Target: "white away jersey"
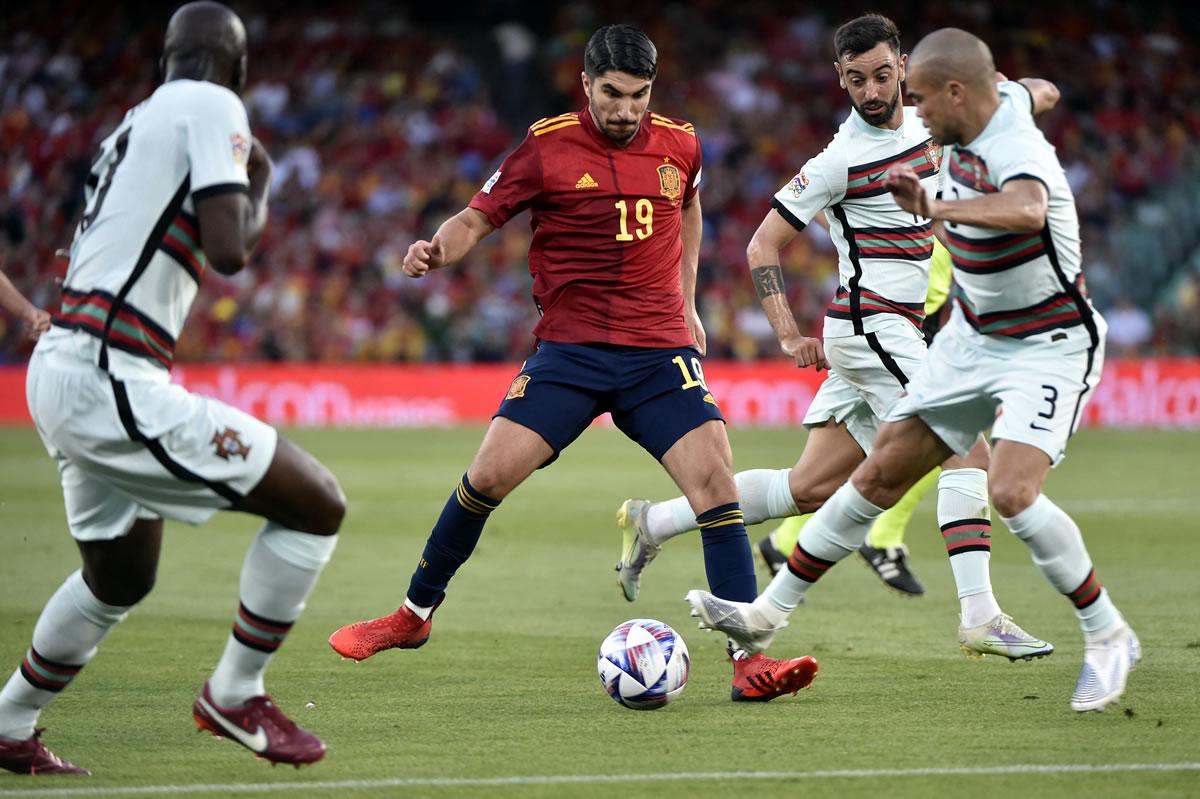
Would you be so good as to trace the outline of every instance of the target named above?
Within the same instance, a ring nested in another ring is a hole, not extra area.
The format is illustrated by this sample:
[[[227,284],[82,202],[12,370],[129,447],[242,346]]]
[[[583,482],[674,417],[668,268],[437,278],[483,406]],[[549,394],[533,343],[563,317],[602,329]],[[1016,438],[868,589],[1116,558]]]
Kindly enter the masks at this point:
[[[933,240],[931,220],[902,211],[881,182],[890,167],[906,163],[914,169],[931,198],[936,190],[942,149],[934,143],[913,107],[905,107],[903,124],[895,131],[870,125],[853,109],[825,150],[808,161],[802,170],[774,196],[772,206],[797,229],[805,227],[818,212],[825,211],[839,256],[840,287],[828,307],[824,327],[824,337],[860,335],[880,329],[899,316],[919,326],[923,318]]]
[[[236,93],[214,83],[175,79],[162,85],[146,100],[127,112],[120,126],[103,142],[85,189],[85,211],[77,229],[63,291],[61,312],[53,319],[56,329],[44,336],[39,346],[54,347],[63,336],[78,337],[79,350],[116,378],[166,380],[176,343],[206,267],[195,212],[194,201],[225,191],[248,191],[247,161],[252,141],[245,109]]]
[[[1087,299],[1081,268],[1079,225],[1073,196],[1054,150],[1032,119],[1032,94],[1018,82],[999,83],[1000,105],[985,128],[970,144],[947,147],[947,167],[942,174],[942,198],[949,201],[981,197],[1000,192],[1007,180],[1030,179],[1043,183],[1050,197],[1046,223],[1041,231],[1018,233],[957,223],[946,223],[946,245],[953,259],[956,299],[967,322],[980,334],[1061,343],[1063,348],[1092,346],[1100,339],[1104,324]]]

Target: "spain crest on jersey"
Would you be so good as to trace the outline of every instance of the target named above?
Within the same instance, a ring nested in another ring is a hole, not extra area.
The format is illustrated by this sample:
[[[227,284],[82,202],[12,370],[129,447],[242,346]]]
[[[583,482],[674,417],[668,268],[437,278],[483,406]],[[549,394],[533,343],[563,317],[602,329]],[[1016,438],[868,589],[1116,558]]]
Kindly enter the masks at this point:
[[[671,164],[667,163],[657,166],[657,170],[660,182],[660,193],[672,201],[678,199],[681,195],[681,176],[678,168]]]
[[[941,153],[942,153],[941,146],[936,143],[932,139],[925,143],[925,154],[927,159],[932,166],[935,172],[940,169]]]

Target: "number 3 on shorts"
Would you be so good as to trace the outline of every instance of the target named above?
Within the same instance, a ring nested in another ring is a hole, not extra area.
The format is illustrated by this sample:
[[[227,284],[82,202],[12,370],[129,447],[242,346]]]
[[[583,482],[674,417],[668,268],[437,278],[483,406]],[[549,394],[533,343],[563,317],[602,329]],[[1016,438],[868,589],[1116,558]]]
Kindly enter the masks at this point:
[[[700,361],[697,357],[691,357],[691,372],[689,372],[688,366],[683,356],[677,355],[671,361],[677,365],[681,372],[684,380],[681,389],[686,390],[696,387],[700,387],[707,392],[708,390],[705,381]]]
[[[1052,419],[1055,413],[1059,392],[1055,386],[1043,384],[1042,387],[1046,392],[1043,400],[1047,405],[1047,410],[1041,411],[1037,414],[1040,418],[1048,420]],[[1050,429],[1040,425],[1035,421],[1030,422],[1030,428],[1037,430],[1047,431]]]

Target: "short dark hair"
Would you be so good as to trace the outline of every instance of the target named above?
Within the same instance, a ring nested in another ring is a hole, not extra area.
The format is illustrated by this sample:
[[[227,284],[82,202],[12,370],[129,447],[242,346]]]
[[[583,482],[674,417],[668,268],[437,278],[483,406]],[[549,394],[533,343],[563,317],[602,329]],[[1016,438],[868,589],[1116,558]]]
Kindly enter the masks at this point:
[[[846,54],[857,56],[870,50],[882,42],[886,42],[896,53],[900,52],[899,32],[895,23],[887,17],[876,13],[870,13],[846,22],[835,31],[834,38],[835,59],[839,59]]]
[[[584,70],[592,78],[610,71],[621,72],[638,77],[654,79],[657,67],[657,49],[645,33],[639,29],[625,24],[614,24],[599,28],[590,38],[585,48],[584,59]]]

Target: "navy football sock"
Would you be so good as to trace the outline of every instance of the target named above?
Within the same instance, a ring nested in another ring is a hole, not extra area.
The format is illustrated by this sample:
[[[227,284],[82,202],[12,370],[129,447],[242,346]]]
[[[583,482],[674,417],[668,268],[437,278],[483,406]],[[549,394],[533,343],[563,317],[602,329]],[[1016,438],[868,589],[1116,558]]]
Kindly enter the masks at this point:
[[[696,517],[702,535],[705,566],[710,591],[717,597],[734,601],[751,602],[757,597],[757,591],[753,559],[739,503],[735,502],[713,508]]]
[[[421,559],[411,578],[407,596],[413,604],[423,607],[433,607],[442,596],[449,581],[474,550],[490,514],[500,503],[474,490],[465,473],[459,485],[448,500],[428,539]]]

